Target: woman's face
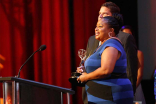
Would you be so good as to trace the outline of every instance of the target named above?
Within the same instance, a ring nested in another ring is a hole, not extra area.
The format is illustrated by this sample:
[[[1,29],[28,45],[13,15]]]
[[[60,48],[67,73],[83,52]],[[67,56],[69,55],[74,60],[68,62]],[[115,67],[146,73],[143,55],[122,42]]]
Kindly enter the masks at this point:
[[[96,39],[102,42],[107,39],[109,38],[108,33],[110,32],[110,28],[108,27],[107,20],[103,19],[99,19],[101,20],[98,20],[95,30],[95,39]]]

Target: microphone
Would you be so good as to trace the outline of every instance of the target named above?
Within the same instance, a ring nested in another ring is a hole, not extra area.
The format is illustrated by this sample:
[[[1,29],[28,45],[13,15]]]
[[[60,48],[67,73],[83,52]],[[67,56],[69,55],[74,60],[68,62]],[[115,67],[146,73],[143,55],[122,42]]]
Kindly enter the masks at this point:
[[[42,51],[46,49],[46,45],[41,45],[39,49],[38,50],[38,51]]]
[[[36,52],[45,50],[46,49],[46,45],[41,45],[38,50],[35,51],[25,62],[20,68],[18,74],[17,78],[21,77],[20,76],[20,72],[23,67],[27,62]]]

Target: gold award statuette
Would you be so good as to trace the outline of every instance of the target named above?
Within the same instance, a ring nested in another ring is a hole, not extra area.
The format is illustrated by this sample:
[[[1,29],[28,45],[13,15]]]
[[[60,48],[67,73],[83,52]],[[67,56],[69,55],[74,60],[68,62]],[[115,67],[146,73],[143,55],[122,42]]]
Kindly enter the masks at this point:
[[[77,72],[72,72],[71,75],[70,79],[69,77],[69,82],[74,85],[83,87],[84,85],[85,87],[85,83],[84,83],[79,82],[78,84],[77,78],[82,74]],[[86,50],[82,49],[79,49],[78,51],[78,55],[80,58],[81,59],[80,66],[83,64],[86,58]]]

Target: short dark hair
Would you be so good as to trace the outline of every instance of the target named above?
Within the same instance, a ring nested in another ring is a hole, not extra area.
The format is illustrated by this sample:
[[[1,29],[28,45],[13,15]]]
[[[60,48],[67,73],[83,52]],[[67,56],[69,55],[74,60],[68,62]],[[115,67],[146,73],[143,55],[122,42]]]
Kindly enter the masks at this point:
[[[107,16],[102,18],[107,20],[107,23],[110,28],[113,28],[116,35],[118,34],[120,29],[123,24],[123,18],[121,14],[118,14],[116,13],[111,16]]]
[[[101,7],[104,6],[110,9],[110,11],[112,14],[115,13],[120,13],[120,9],[115,3],[111,2],[105,2],[105,3],[101,5]]]

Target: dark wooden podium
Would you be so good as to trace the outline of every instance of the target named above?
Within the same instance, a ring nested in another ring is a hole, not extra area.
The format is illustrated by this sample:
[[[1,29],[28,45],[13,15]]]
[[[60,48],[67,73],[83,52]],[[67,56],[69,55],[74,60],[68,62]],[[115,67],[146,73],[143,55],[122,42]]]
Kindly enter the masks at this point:
[[[20,78],[12,77],[2,77],[1,76],[0,81],[3,85],[3,104],[63,104],[63,97],[66,97],[67,101],[67,104],[70,104],[70,94],[74,94],[75,92],[73,90],[65,88],[52,85],[38,82],[30,80]],[[64,96],[65,95],[67,96]]]

